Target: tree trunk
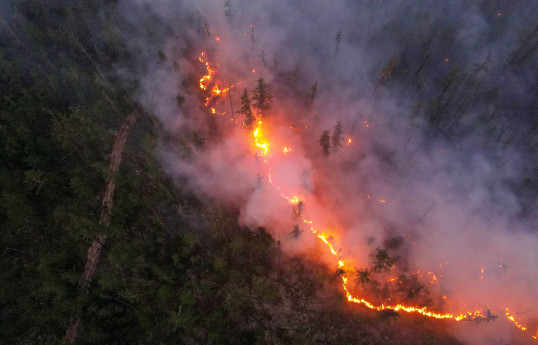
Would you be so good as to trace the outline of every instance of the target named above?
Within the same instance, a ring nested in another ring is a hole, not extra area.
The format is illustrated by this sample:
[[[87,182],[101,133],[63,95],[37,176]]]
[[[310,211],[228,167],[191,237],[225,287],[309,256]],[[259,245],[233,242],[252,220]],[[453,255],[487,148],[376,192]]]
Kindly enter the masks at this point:
[[[102,201],[102,209],[99,223],[102,229],[109,227],[113,204],[113,199],[115,188],[115,177],[119,169],[122,158],[123,151],[130,128],[136,121],[138,117],[138,113],[135,109],[126,119],[122,125],[118,134],[115,140],[110,158],[110,162],[106,180],[106,186]],[[84,271],[79,282],[79,289],[80,293],[85,293],[95,273],[100,255],[102,249],[105,243],[107,235],[101,231],[96,237],[87,252],[87,259]],[[78,316],[80,308],[71,313],[68,327],[65,336],[65,342],[72,344],[76,340],[79,323]]]

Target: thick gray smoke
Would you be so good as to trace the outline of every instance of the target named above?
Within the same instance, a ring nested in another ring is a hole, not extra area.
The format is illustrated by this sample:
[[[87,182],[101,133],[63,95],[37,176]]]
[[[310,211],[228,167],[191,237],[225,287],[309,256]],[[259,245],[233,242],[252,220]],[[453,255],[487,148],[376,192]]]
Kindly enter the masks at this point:
[[[333,269],[336,260],[303,223],[299,240],[288,234],[299,223],[292,207],[281,194],[298,196],[304,201],[303,214],[332,238],[342,257],[358,267],[366,267],[375,248],[387,246],[387,240],[404,239],[392,252],[400,257],[395,269],[408,274],[419,270],[436,306],[451,312],[490,308],[500,318],[494,323],[462,323],[454,326],[454,333],[470,344],[508,343],[521,333],[503,316],[507,307],[535,336],[538,319],[538,240],[536,206],[536,149],[537,31],[538,3],[527,1],[304,1],[196,0],[177,2],[147,0],[120,4],[126,22],[120,23],[136,55],[132,69],[119,71],[122,78],[131,79],[133,70],[141,75],[139,100],[156,115],[173,139],[163,142],[162,154],[164,165],[171,175],[203,196],[212,197],[241,210],[240,222],[249,227],[265,226],[290,252],[317,255]],[[264,157],[254,148],[252,134],[241,126],[242,115],[231,113],[240,109],[240,94],[245,87],[251,92],[258,77],[264,78],[274,99],[273,108],[264,115],[264,128],[272,156]],[[202,51],[216,69],[221,88],[234,84],[231,94],[210,99],[218,114],[211,116],[197,83],[206,70],[198,58]],[[342,125],[344,142],[325,156],[318,142],[324,130],[332,132],[339,121]],[[193,144],[193,131],[207,139],[202,149]],[[283,146],[294,150],[284,156]]]

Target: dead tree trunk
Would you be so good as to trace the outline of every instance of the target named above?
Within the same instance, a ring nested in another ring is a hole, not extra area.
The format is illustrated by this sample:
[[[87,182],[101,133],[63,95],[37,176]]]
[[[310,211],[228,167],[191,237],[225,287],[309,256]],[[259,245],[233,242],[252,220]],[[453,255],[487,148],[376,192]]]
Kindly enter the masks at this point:
[[[110,162],[106,180],[106,186],[102,201],[102,209],[99,224],[103,230],[109,226],[113,205],[113,199],[115,188],[115,177],[119,169],[122,158],[123,151],[130,128],[136,121],[138,117],[138,113],[135,109],[126,119],[122,125],[115,140],[110,158]],[[89,285],[95,273],[101,251],[105,243],[107,235],[101,231],[96,237],[88,250],[85,268],[78,286],[80,293],[86,293]],[[68,327],[64,338],[65,342],[72,344],[76,340],[78,327],[79,323],[78,316],[80,309],[72,311],[70,318]]]

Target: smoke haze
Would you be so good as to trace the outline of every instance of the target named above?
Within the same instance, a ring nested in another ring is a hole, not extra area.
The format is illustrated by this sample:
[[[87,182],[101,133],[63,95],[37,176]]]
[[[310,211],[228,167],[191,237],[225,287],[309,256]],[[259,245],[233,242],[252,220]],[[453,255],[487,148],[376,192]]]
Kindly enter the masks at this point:
[[[376,247],[388,247],[398,258],[393,276],[402,273],[416,276],[429,290],[432,309],[459,312],[488,308],[500,318],[494,323],[457,323],[453,333],[469,344],[509,343],[519,332],[503,315],[508,307],[534,336],[538,321],[538,241],[536,204],[537,140],[536,96],[538,63],[536,58],[538,3],[526,1],[289,1],[191,1],[152,1],[122,2],[118,5],[125,21],[119,24],[137,57],[129,68],[118,68],[118,77],[129,83],[139,78],[139,99],[159,120],[171,137],[162,142],[161,153],[165,168],[180,184],[189,186],[201,196],[216,199],[239,210],[241,225],[267,228],[288,252],[314,256],[335,270],[336,260],[299,219],[285,196],[297,196],[304,202],[303,215],[331,237],[342,258],[359,268],[368,266]],[[252,144],[252,134],[240,125],[244,118],[238,113],[242,89],[253,90],[259,77],[264,78],[275,101],[264,117],[264,134],[269,141],[271,155],[265,158]],[[197,81],[207,71],[199,59],[202,50],[217,71],[216,78],[222,88],[233,84],[232,93],[210,99],[217,115],[209,114]],[[340,120],[346,143],[324,155],[318,142],[324,130],[332,132]],[[207,139],[203,147],[193,144],[193,131]],[[296,223],[305,231],[298,239],[289,235]],[[386,245],[399,237],[400,245]],[[159,59],[156,51],[162,51],[166,57]],[[283,147],[293,149],[284,155]],[[318,86],[312,98],[313,85]]]

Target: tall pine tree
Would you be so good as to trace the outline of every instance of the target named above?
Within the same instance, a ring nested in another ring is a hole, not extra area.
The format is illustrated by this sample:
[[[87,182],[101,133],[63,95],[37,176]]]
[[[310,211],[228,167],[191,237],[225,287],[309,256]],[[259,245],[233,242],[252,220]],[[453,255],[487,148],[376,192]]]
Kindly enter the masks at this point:
[[[336,150],[340,147],[342,147],[341,141],[342,143],[343,139],[343,132],[342,125],[341,121],[338,121],[334,128],[333,134],[332,137],[332,146],[334,150]]]
[[[251,101],[249,97],[248,96],[248,92],[246,88],[245,88],[243,93],[241,96],[241,107],[240,111],[237,112],[244,115],[245,115],[244,125],[249,129],[254,121],[254,117],[252,113],[251,106]]]
[[[267,90],[267,85],[264,80],[261,76],[257,81],[257,85],[254,90],[253,102],[253,107],[257,109],[261,114],[263,118],[263,116],[265,111],[270,110],[272,101],[272,96]]]

